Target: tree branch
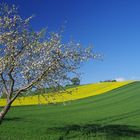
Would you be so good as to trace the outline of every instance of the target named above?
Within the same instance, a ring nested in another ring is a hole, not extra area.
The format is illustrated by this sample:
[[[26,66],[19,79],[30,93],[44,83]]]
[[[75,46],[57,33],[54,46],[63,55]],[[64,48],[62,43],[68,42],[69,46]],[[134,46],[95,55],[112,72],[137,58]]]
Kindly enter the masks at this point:
[[[14,67],[12,67],[9,72],[8,75],[11,81],[11,83],[9,93],[9,99],[10,99],[13,93],[15,80],[14,79],[12,75],[12,73],[14,69]]]
[[[9,93],[6,85],[6,82],[4,78],[2,73],[0,74],[2,81],[5,91],[5,93],[8,97]]]
[[[21,88],[17,91],[15,95],[11,100],[12,102],[17,98],[20,93],[25,91],[30,88],[36,83],[41,80],[48,70],[49,73],[49,68],[50,70],[51,66],[49,67],[41,74],[39,75],[41,76],[39,76],[27,85]]]

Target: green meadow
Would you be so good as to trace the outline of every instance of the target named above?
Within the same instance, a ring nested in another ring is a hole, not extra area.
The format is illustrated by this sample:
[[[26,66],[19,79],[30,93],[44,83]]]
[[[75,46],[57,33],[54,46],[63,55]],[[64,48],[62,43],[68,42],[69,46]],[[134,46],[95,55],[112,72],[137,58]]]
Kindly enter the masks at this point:
[[[64,103],[46,105],[26,106],[16,107],[12,107],[3,122],[0,126],[0,140],[139,140],[140,138],[140,82],[134,82],[103,94],[87,98]]]

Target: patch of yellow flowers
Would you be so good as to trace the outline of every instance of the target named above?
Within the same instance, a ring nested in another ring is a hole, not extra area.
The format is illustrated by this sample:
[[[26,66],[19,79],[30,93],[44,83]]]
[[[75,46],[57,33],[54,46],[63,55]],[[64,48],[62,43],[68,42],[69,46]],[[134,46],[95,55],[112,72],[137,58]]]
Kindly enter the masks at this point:
[[[53,93],[38,95],[33,96],[21,97],[17,98],[13,103],[12,106],[30,105],[43,104],[47,104],[51,103],[55,104],[56,103],[70,101],[84,98],[101,94],[106,92],[120,87],[128,84],[134,82],[132,81],[126,81],[124,82],[107,82],[99,83],[84,85],[80,86],[76,88],[72,88],[67,90],[68,92],[57,93]],[[4,106],[6,102],[6,100],[4,99],[0,99],[0,106]]]

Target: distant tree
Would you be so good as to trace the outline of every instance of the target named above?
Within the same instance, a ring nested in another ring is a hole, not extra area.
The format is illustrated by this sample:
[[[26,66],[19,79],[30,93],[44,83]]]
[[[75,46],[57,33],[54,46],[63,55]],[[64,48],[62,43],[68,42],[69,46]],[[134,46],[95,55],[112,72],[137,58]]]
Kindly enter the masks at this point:
[[[75,77],[71,79],[72,85],[80,85],[80,79],[76,77]]]
[[[7,4],[3,3],[0,6],[0,66],[0,92],[4,94],[6,98],[7,102],[3,109],[1,109],[0,116],[0,123],[7,113],[10,108],[12,103],[18,96],[23,95],[28,93],[27,90],[31,90],[33,88],[38,87],[52,87],[56,88],[62,85],[70,80],[69,73],[75,73],[79,67],[81,63],[91,58],[94,59],[97,55],[93,53],[91,48],[89,47],[85,49],[81,47],[80,43],[76,44],[70,41],[65,45],[61,40],[61,35],[58,33],[52,33],[47,36],[43,30],[37,32],[32,29],[29,24],[31,17],[24,19],[19,15],[15,6],[9,7]],[[77,78],[76,84],[80,83]]]
[[[118,82],[115,80],[107,80],[103,81],[100,81],[100,83],[105,82]]]

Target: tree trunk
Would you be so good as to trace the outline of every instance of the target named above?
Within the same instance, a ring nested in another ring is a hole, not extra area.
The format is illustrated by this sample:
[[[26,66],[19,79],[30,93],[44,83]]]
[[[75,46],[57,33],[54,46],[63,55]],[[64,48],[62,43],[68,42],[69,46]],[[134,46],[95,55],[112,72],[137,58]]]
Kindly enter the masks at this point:
[[[11,106],[12,102],[7,102],[6,106],[4,107],[0,113],[0,125],[2,121],[5,116],[9,110]]]

